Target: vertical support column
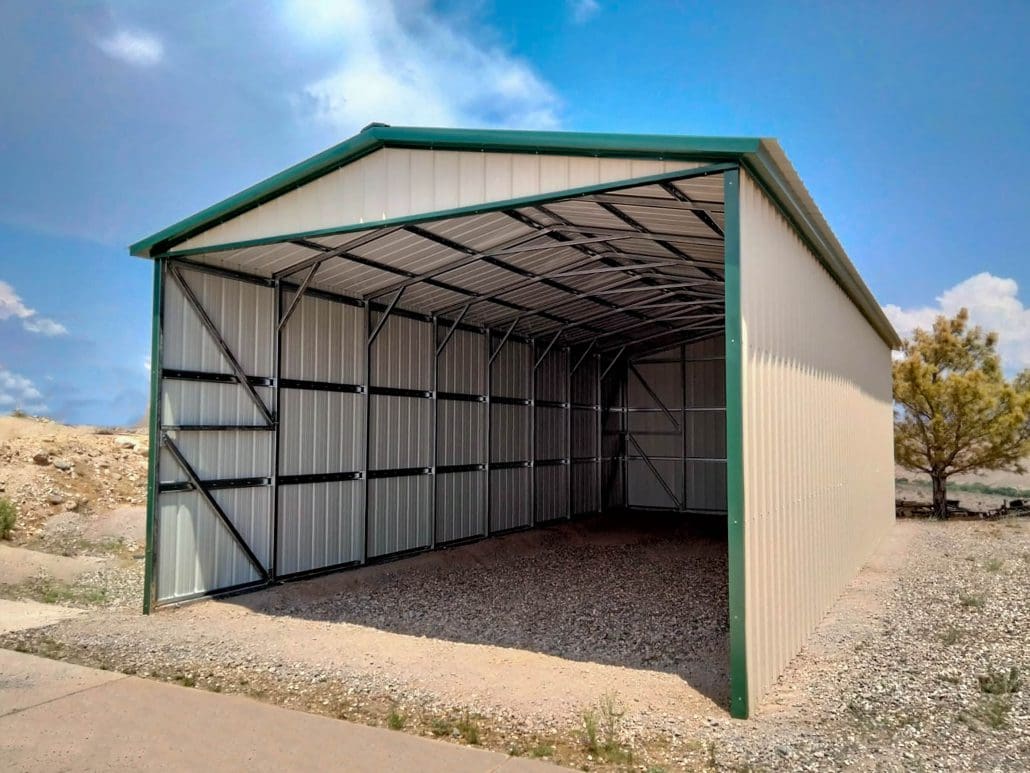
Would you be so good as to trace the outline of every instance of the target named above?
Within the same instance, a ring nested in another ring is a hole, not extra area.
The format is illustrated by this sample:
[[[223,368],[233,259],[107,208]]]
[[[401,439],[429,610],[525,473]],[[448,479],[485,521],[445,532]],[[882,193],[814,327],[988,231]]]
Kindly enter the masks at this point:
[[[680,416],[682,468],[681,477],[681,510],[687,510],[688,492],[687,478],[688,464],[687,459],[688,455],[687,450],[688,442],[686,418],[688,414],[686,409],[687,391],[686,345],[682,343],[679,348],[680,356],[681,400]]]
[[[437,459],[438,437],[438,374],[440,353],[438,347],[438,322],[437,317],[433,316],[431,322],[432,329],[431,362],[431,415],[430,440],[431,500],[429,505],[431,537],[430,542],[430,548],[435,550],[437,541],[437,528],[436,507],[438,490]]]
[[[492,404],[491,400],[492,386],[492,332],[491,328],[485,328],[486,361],[487,365],[485,377],[485,408],[486,414],[485,418],[486,430],[485,467],[486,479],[484,488],[485,494],[483,536],[488,538],[490,534],[491,498],[491,486],[492,468],[491,464],[492,452]]]
[[[160,477],[159,473],[161,412],[163,319],[164,301],[163,282],[164,274],[164,264],[161,258],[154,258],[152,313],[151,368],[150,381],[148,482],[146,524],[146,535],[143,613],[149,615],[156,600],[155,572],[157,567],[157,515]]]
[[[622,407],[620,427],[620,440],[619,444],[623,481],[623,492],[622,501],[623,508],[628,508],[629,502],[629,478],[628,447],[627,440],[629,428],[628,393],[628,356],[620,367],[620,388],[622,396]]]
[[[274,398],[272,452],[272,481],[271,556],[269,577],[273,580],[278,577],[279,536],[279,485],[280,449],[281,397],[280,391],[281,371],[281,357],[284,326],[280,324],[283,314],[283,296],[282,279],[276,278],[274,283],[275,301],[275,325],[273,353],[273,371],[274,383],[273,392]],[[296,298],[296,304],[300,303],[302,298]],[[302,287],[298,287],[297,292],[301,293]]]
[[[565,414],[564,418],[566,431],[565,456],[565,462],[567,466],[567,507],[566,520],[572,519],[574,511],[574,499],[573,472],[574,468],[573,457],[572,422],[573,374],[571,364],[571,347],[566,347],[562,350],[566,352],[565,361],[566,389]]]
[[[537,360],[536,355],[537,347],[535,338],[530,341],[530,362],[534,364],[530,373],[529,394],[529,446],[530,484],[530,525],[535,527],[537,519],[536,515],[537,493],[536,456],[536,389],[537,371],[536,366]]]
[[[605,510],[604,501],[603,478],[603,450],[602,391],[601,360],[599,354],[592,356],[596,363],[595,400],[596,424],[595,453],[595,465],[596,485],[598,497],[598,510],[602,512]]]
[[[746,638],[746,589],[744,447],[743,413],[744,365],[743,326],[741,307],[740,195],[739,169],[732,169],[723,173],[725,210],[724,239],[725,285],[725,324],[727,495],[729,587],[730,667],[731,715],[736,718],[748,718],[749,708]]]
[[[362,476],[363,484],[363,523],[362,548],[360,563],[365,564],[368,558],[369,548],[369,498],[370,492],[369,473],[371,465],[371,429],[370,425],[371,411],[371,369],[372,347],[370,337],[372,328],[371,323],[371,301],[365,301],[363,318],[366,353],[364,381],[365,408],[364,415],[365,450]]]

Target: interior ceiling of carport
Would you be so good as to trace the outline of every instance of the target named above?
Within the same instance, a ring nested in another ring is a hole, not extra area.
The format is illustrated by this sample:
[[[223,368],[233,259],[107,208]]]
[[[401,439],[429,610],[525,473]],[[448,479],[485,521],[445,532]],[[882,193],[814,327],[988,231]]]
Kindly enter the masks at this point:
[[[621,188],[516,208],[399,226],[393,226],[194,255],[190,260],[285,280],[303,286],[452,320],[492,328],[498,332],[545,339],[550,347],[591,343],[598,352],[630,345],[648,349],[711,335],[723,330],[724,300],[723,229],[723,179],[720,173]]]

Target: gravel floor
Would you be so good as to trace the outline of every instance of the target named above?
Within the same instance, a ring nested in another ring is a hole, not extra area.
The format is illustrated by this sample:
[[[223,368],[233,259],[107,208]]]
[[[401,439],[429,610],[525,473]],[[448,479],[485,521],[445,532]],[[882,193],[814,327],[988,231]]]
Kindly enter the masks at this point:
[[[127,609],[108,608],[40,630],[4,636],[0,644],[210,689],[240,692],[284,705],[381,725],[396,711],[409,732],[464,738],[460,717],[470,711],[484,746],[517,753],[548,749],[547,757],[572,767],[624,769],[626,762],[604,764],[583,749],[581,710],[613,692],[626,712],[619,727],[636,769],[813,770],[1027,770],[1030,741],[1030,665],[1030,522],[933,522],[904,521],[849,588],[763,703],[754,720],[729,721],[715,683],[725,684],[725,546],[712,535],[657,529],[572,528],[516,535],[391,564],[289,585],[216,603],[193,604],[144,619]]]
[[[861,574],[780,679],[755,721],[720,726],[716,733],[723,760],[769,769],[834,770],[990,770],[1023,771],[1030,769],[1030,567],[1030,524],[1025,519],[994,522],[898,521],[890,542]],[[1000,676],[1015,668],[1020,684],[1004,684]],[[981,686],[980,678],[1000,677]]]
[[[726,543],[721,522],[685,523],[667,515],[633,514],[633,528],[620,527],[614,518],[571,524],[513,536],[507,543],[488,542],[461,547],[433,557],[423,566],[402,562],[382,577],[352,585],[344,574],[340,591],[299,599],[288,592],[254,599],[255,607],[266,613],[330,622],[344,622],[415,636],[522,649],[575,660],[670,672],[690,681],[698,671],[725,673],[728,624]],[[720,703],[728,698],[722,686],[712,698]]]

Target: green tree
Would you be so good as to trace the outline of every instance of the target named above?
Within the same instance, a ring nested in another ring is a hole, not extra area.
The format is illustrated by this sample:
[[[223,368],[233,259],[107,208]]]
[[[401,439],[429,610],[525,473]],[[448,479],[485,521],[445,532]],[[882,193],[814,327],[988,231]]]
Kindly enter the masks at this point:
[[[1024,473],[1022,462],[1030,452],[1030,371],[1025,371],[1010,382],[1004,376],[997,350],[997,334],[968,325],[968,312],[964,308],[952,319],[939,315],[929,332],[918,328],[902,345],[903,358],[893,365],[893,386],[895,405],[895,455],[897,463],[906,469],[928,473],[932,482],[934,515],[946,519],[946,484],[949,477],[957,473],[1005,469]]]

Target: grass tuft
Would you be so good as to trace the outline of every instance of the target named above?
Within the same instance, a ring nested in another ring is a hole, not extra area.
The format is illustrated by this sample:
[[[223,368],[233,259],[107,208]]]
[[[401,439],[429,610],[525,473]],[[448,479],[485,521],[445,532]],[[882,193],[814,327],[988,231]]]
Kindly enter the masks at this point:
[[[532,758],[546,758],[553,757],[555,750],[553,746],[544,744],[539,744],[532,748],[529,753]]]
[[[974,721],[993,730],[1002,730],[1009,727],[1009,717],[1012,707],[1012,700],[1010,695],[988,695],[975,707],[968,712],[964,711],[959,714],[959,720],[971,727],[975,727]]]
[[[10,535],[16,525],[18,514],[16,505],[5,497],[0,497],[0,539],[10,539]]]
[[[454,729],[453,725],[447,718],[438,717],[431,720],[430,725],[430,730],[433,735],[439,737],[450,735]]]
[[[584,744],[588,752],[597,756],[604,761],[619,764],[630,764],[633,759],[632,752],[624,747],[621,737],[621,724],[626,711],[615,694],[610,693],[603,696],[598,706],[585,709],[581,715],[584,731]]]
[[[390,729],[395,730],[402,730],[405,726],[406,720],[403,714],[399,713],[396,709],[392,709],[387,718],[387,724]]]
[[[991,695],[1006,695],[1019,692],[1022,686],[1022,680],[1018,668],[1014,666],[1007,670],[993,671],[977,677],[978,682],[981,692]]]
[[[456,727],[464,741],[471,745],[480,745],[480,730],[479,725],[475,718],[466,709],[460,720],[456,723]]]
[[[985,603],[985,596],[981,594],[959,593],[959,602],[962,607],[972,609],[982,608]]]

